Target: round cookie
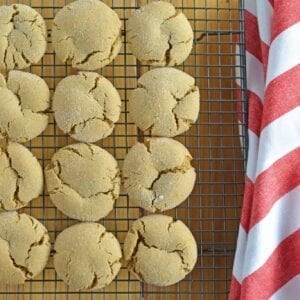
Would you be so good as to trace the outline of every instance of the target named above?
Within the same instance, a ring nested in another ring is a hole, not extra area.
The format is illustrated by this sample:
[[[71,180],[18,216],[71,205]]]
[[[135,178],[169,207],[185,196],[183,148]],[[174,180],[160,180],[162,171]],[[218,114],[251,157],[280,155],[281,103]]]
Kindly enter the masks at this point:
[[[159,66],[171,66],[178,65],[185,61],[191,52],[193,44],[193,31],[189,22],[184,14],[177,11],[171,3],[160,1],[154,1],[137,10],[129,17],[127,29],[128,42],[129,42],[132,53],[137,59],[147,64]]]
[[[161,215],[150,215],[141,218],[133,222],[124,242],[124,258],[129,269],[140,281],[157,286],[168,286],[176,283],[185,278],[186,275],[191,272],[195,265],[197,260],[197,244],[189,228],[181,221],[174,221],[172,217]]]
[[[6,145],[0,147],[0,211],[5,210],[14,210],[26,206],[32,199],[37,198],[42,191],[43,187],[43,174],[42,169],[38,161],[26,147],[17,143],[10,142]]]
[[[105,227],[97,223],[79,223],[68,228],[59,234],[55,242],[54,266],[59,277],[72,288],[77,290],[86,289],[92,289],[90,290],[100,289],[108,285],[117,275],[121,267],[121,262],[122,254],[119,242],[113,234],[106,231]]]
[[[22,284],[26,281],[24,280],[33,278],[41,272],[42,272],[46,265],[50,254],[50,241],[48,233],[45,227],[38,221],[34,218],[26,214],[19,214],[16,212],[7,212],[0,214],[0,283],[5,284]]]
[[[77,0],[64,7],[55,15],[52,33],[52,40],[54,49],[59,59],[66,63],[69,59],[73,67],[82,70],[96,70],[110,63],[116,57],[120,50],[122,44],[121,37],[121,22],[118,16],[112,9],[102,2],[98,0]]]
[[[20,4],[14,4],[9,6],[0,6],[0,71],[5,71],[15,69],[23,69],[39,61],[43,56],[46,50],[47,44],[47,29],[43,18],[37,11],[26,5]]]
[[[89,72],[80,72],[79,74],[66,77],[59,83],[54,94],[52,106],[57,124],[62,131],[69,134],[74,139],[85,142],[95,142],[110,135],[113,131],[115,122],[119,119],[121,108],[121,100],[117,91],[111,83],[111,82],[97,73]]]
[[[164,211],[175,207],[182,203],[191,193],[195,183],[196,177],[195,171],[191,164],[192,157],[188,150],[179,142],[169,138],[151,138],[144,143],[136,143],[129,151],[125,158],[122,172],[125,189],[129,195],[129,198],[132,204],[143,208],[150,212]]]
[[[149,130],[152,135],[159,136],[173,137],[187,131],[191,125],[195,123],[198,117],[200,102],[199,90],[195,83],[195,79],[189,75],[179,70],[172,68],[158,68],[147,72],[140,77],[138,81],[138,87],[132,91],[129,100],[129,108],[130,114],[133,120],[142,131]]]
[[[116,161],[113,156],[103,149],[95,145],[80,143],[66,146],[62,148],[53,155],[51,162],[46,168],[45,173],[45,177],[48,191],[51,199],[58,209],[69,217],[83,221],[95,221],[106,216],[113,208],[114,202],[118,198],[120,189],[120,183],[119,170]]]
[[[7,82],[2,79],[0,81],[0,138],[7,138],[16,142],[26,142],[40,135],[46,128],[48,124],[48,115],[44,112],[49,108],[50,102],[50,94],[49,89],[44,80],[36,75],[30,73],[19,71],[9,71]]]

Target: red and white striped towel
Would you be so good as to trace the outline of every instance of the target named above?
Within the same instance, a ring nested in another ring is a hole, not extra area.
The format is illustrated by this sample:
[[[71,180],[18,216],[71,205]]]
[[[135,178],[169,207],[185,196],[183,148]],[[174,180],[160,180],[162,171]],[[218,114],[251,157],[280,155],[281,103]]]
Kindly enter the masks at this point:
[[[244,198],[236,251],[230,295],[230,300],[238,300],[242,299],[257,300],[269,299],[276,300],[295,300],[300,299],[300,0],[245,0],[246,52],[248,107],[248,123],[249,145]]]

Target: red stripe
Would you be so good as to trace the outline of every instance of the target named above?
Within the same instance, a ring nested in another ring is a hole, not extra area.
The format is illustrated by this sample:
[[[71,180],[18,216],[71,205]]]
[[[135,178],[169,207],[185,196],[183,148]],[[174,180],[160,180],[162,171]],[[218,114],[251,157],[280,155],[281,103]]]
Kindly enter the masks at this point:
[[[266,112],[263,116],[262,124],[262,128],[266,127],[269,124],[276,119],[284,114],[300,105],[300,64],[274,79],[270,83],[267,88],[265,95],[264,106],[267,107]]]
[[[269,46],[265,43],[262,41],[261,42],[261,46],[262,60],[263,66],[265,77],[266,79],[267,68],[268,62],[269,50]]]
[[[246,176],[245,182],[245,186],[243,202],[242,210],[241,215],[241,219],[240,221],[241,225],[247,233],[248,233],[250,225],[251,215],[251,211],[253,196],[254,189],[254,185],[252,181]]]
[[[277,200],[290,191],[299,185],[300,179],[300,148],[297,148],[278,160],[273,165],[263,172],[256,178],[253,196],[254,201],[252,206],[250,227],[249,230],[262,219],[265,217]]]
[[[300,257],[299,253],[300,245],[300,230],[298,230],[292,234],[280,243],[280,244],[262,267],[243,280],[242,285],[241,297],[237,299],[243,299],[247,300],[252,299],[256,299],[263,300],[268,299],[280,288],[295,276],[300,273]]]
[[[282,32],[289,27],[295,24],[300,21],[300,5],[299,0],[287,0],[281,1],[283,0],[279,1],[275,2],[274,10],[274,14],[272,23],[272,27],[271,40],[273,40]]]
[[[269,2],[274,8],[274,0],[269,0]]]
[[[257,18],[249,12],[245,10],[245,25],[246,29],[245,33],[246,41],[246,47],[247,51],[257,58],[259,60],[262,62],[262,58],[261,47],[258,28]]]
[[[231,282],[230,291],[229,300],[239,300],[240,298],[241,290],[241,286],[239,282],[238,282],[234,276],[233,275]]]
[[[248,126],[251,131],[253,131],[258,137],[260,134],[261,122],[263,109],[263,105],[259,97],[254,93],[250,91],[248,91]]]

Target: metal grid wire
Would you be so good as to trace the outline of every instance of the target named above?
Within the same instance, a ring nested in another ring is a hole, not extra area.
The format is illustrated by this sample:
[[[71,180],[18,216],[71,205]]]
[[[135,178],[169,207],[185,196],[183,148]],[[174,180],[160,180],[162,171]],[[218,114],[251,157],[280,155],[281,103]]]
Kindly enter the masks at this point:
[[[49,263],[43,273],[23,286],[0,286],[0,299],[119,299],[226,299],[228,294],[244,181],[245,156],[247,146],[245,124],[241,124],[241,132],[238,128],[236,108],[236,92],[240,92],[245,103],[245,89],[238,89],[234,82],[238,79],[245,85],[244,25],[243,8],[243,0],[175,0],[171,2],[180,10],[184,12],[190,21],[195,33],[195,44],[189,59],[179,68],[195,77],[201,93],[201,110],[197,124],[193,126],[189,132],[176,138],[187,146],[194,158],[193,163],[197,171],[197,181],[193,193],[183,204],[166,213],[182,220],[190,227],[197,241],[199,249],[199,258],[194,271],[178,284],[170,287],[158,288],[143,284],[134,278],[123,268],[112,284],[100,291],[91,292],[87,291],[78,292],[70,289],[56,276],[51,255]],[[125,35],[123,35],[123,47],[118,57],[100,72],[116,85],[122,99],[122,114],[113,134],[98,144],[113,154],[121,166],[125,155],[133,144],[148,135],[139,132],[128,116],[127,101],[130,90],[136,87],[137,78],[150,68],[138,64],[128,48]],[[56,84],[66,76],[77,72],[69,66],[61,63],[53,53],[50,36],[52,21],[57,11],[69,1],[55,0],[9,1],[1,0],[0,4],[11,4],[17,2],[29,5],[38,10],[47,21],[49,41],[47,52],[40,64],[32,66],[28,71],[44,77],[53,93]],[[52,204],[45,190],[40,198],[31,202],[30,206],[21,210],[39,219],[48,229],[53,243],[59,232],[76,222],[61,214]],[[56,127],[52,114],[50,114],[50,123],[46,131],[27,145],[45,167],[56,150],[75,141],[65,135]],[[144,213],[140,208],[130,206],[127,195],[123,191],[112,213],[100,222],[116,235],[122,244],[130,223]],[[122,0],[108,0],[104,2],[114,9],[122,20],[124,33],[126,29],[127,20],[132,11],[148,1]],[[235,45],[238,35],[242,53],[237,58],[240,78],[235,77],[236,60]],[[240,140],[243,140],[244,149],[241,149]]]

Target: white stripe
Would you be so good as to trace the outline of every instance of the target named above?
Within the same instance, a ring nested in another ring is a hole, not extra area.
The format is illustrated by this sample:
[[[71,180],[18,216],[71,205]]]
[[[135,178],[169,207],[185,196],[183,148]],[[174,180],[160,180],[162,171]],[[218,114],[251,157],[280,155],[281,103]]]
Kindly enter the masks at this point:
[[[300,291],[300,275],[297,275],[289,281],[274,294],[272,296],[270,299],[271,300],[294,300],[299,299]]]
[[[235,80],[238,86],[241,87],[241,60],[240,51],[240,47],[237,43],[235,49],[236,56],[235,57],[235,75],[236,79]]]
[[[262,172],[268,168],[279,159],[293,150],[299,148],[300,144],[300,105],[298,107],[286,113],[271,123],[266,127],[262,131],[260,137],[258,159],[256,170],[256,177]]]
[[[255,16],[257,15],[256,8],[256,0],[245,0],[244,3],[245,9],[251,13]]]
[[[256,2],[257,12],[257,16],[259,31],[260,39],[265,43],[270,46],[271,36],[271,29],[273,13],[273,8],[268,0],[260,0]]]
[[[239,133],[240,143],[241,149],[243,153],[244,156],[245,150],[244,152],[245,144],[244,142],[245,140],[243,135],[244,131],[243,131],[245,124],[238,120],[238,127]]]
[[[281,241],[300,228],[300,220],[299,216],[300,206],[300,185],[298,187],[286,194],[275,203],[265,218],[263,219],[252,228],[248,234],[247,246],[244,261],[243,278],[248,276],[262,266],[272,254]]]
[[[269,58],[267,74],[266,86],[274,79],[283,73],[296,66],[300,64],[300,44],[299,40],[300,34],[300,21],[294,25],[290,27],[278,35],[271,44],[269,52]]]
[[[243,276],[243,265],[245,252],[246,248],[247,238],[247,234],[246,232],[240,224],[239,229],[237,243],[237,244],[234,261],[233,270],[233,274],[236,280],[240,283],[242,282]]]
[[[249,129],[248,130],[248,137],[249,141],[248,145],[249,145],[248,153],[247,168],[246,173],[247,175],[253,183],[255,181],[256,167],[257,163],[258,151],[259,139],[257,135]]]
[[[264,76],[263,65],[257,58],[247,51],[246,52],[247,76],[247,89],[254,93],[259,97],[261,101],[263,101],[264,95],[265,86],[264,83],[265,81]]]

